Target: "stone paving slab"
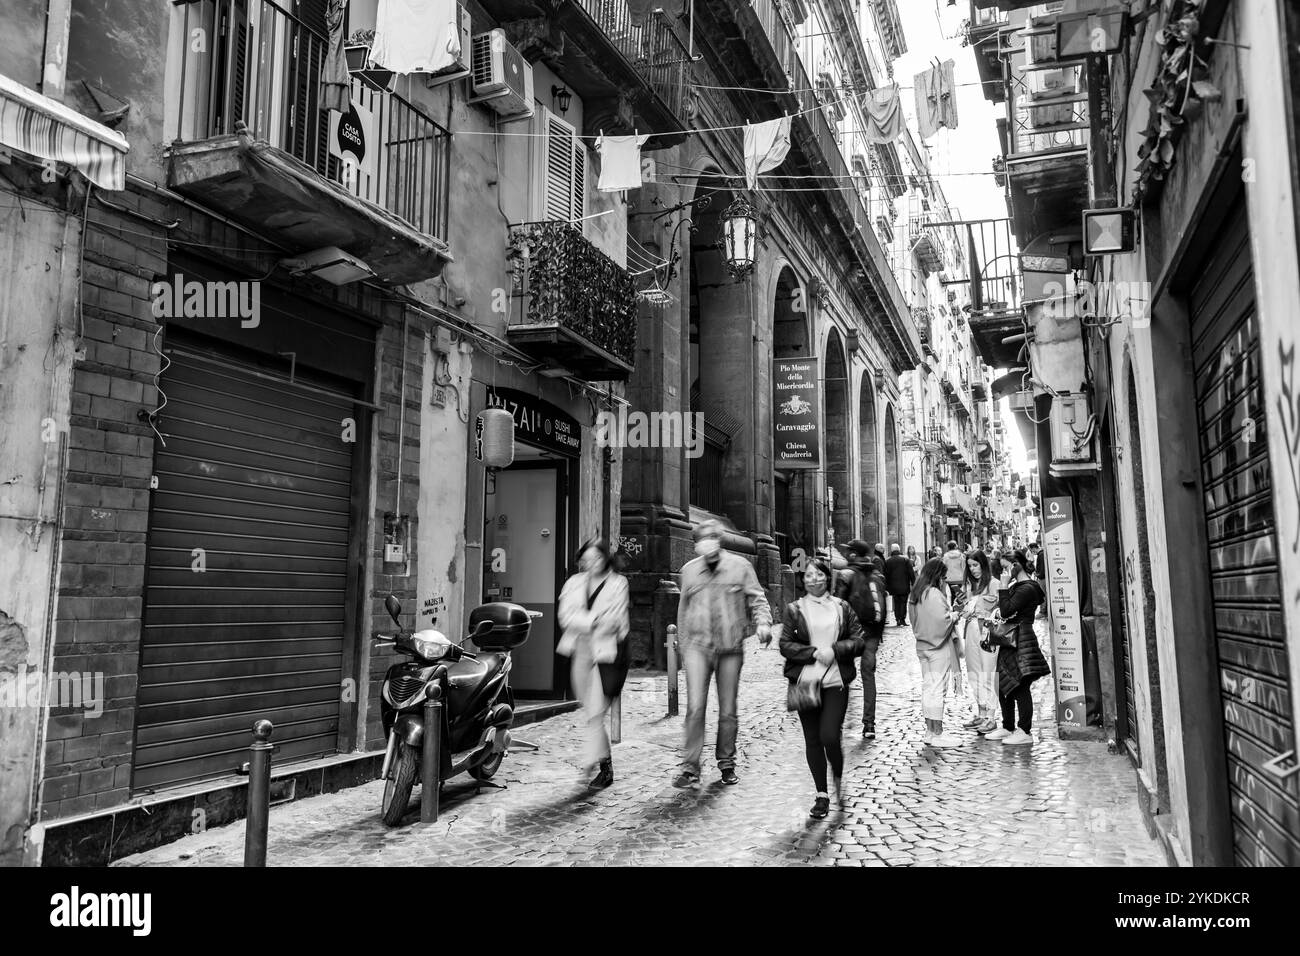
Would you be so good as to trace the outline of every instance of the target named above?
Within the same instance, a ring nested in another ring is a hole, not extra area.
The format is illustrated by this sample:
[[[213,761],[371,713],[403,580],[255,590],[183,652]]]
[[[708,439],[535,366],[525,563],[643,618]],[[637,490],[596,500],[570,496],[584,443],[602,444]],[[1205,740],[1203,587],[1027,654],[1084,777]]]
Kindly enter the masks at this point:
[[[271,809],[268,865],[792,865],[902,866],[913,865],[1163,866],[1165,858],[1140,821],[1133,770],[1125,757],[1109,754],[1103,743],[1060,741],[1052,724],[1051,680],[1035,682],[1035,744],[1013,749],[958,729],[966,744],[940,752],[921,744],[920,673],[909,629],[889,627],[879,655],[876,740],[860,740],[861,686],[855,681],[845,732],[845,805],[820,822],[807,816],[814,795],[797,718],[785,710],[780,654],[751,642],[742,675],[737,787],[723,786],[710,760],[717,702],[711,702],[703,788],[694,793],[669,786],[678,758],[682,719],[665,717],[667,680],[662,676],[632,677],[624,690],[622,742],[614,747],[615,784],[604,792],[589,792],[583,784],[578,714],[567,714],[521,729],[517,735],[540,748],[511,751],[496,778],[506,789],[479,788],[465,775],[447,783],[439,823],[425,827],[418,823],[418,787],[406,825],[390,831],[378,820],[382,786],[377,782]],[[243,822],[120,860],[118,866],[241,866]],[[954,727],[968,713],[949,704]]]

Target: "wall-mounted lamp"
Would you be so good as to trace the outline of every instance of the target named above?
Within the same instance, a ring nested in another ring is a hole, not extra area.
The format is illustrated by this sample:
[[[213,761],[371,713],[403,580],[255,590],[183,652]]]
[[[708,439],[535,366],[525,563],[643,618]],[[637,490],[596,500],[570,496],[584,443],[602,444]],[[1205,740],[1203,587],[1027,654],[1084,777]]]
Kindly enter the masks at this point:
[[[720,243],[725,264],[735,280],[739,282],[752,271],[755,265],[757,249],[757,216],[752,206],[744,198],[737,198],[721,215]]]
[[[556,103],[561,114],[566,114],[571,102],[571,92],[565,87],[552,85],[552,96]]]

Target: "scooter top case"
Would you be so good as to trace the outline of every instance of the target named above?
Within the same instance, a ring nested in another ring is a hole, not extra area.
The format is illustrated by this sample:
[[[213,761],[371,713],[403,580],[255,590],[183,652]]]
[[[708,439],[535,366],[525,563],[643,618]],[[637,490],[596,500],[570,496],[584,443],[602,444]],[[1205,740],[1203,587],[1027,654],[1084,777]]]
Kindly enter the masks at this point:
[[[525,643],[529,635],[531,617],[527,609],[519,605],[505,602],[494,602],[479,606],[472,611],[469,620],[469,628],[472,634],[482,621],[492,622],[492,630],[474,640],[475,644],[484,651],[505,651],[512,650]]]

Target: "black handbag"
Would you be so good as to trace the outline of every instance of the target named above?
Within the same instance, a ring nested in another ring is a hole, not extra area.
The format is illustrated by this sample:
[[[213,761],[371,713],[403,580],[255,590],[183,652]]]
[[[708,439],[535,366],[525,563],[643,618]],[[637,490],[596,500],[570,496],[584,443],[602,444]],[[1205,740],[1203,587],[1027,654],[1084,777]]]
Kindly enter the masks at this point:
[[[987,635],[984,642],[993,647],[1002,647],[1015,648],[1017,644],[1018,621],[1014,619],[1007,621],[987,621]]]
[[[619,642],[616,657],[613,662],[597,664],[603,691],[606,697],[612,699],[620,696],[628,674],[630,661],[628,647],[629,640],[625,639]]]

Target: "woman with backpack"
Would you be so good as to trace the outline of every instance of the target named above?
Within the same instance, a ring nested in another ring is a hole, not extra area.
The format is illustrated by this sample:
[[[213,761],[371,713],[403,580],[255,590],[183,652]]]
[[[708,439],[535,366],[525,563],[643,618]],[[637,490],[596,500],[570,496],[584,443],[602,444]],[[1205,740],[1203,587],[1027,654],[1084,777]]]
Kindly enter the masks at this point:
[[[998,647],[997,665],[1003,726],[986,734],[986,739],[999,740],[1006,745],[1022,745],[1034,743],[1031,735],[1033,707],[1031,687],[1033,681],[1050,673],[1050,669],[1041,650],[1034,632],[1035,611],[1045,600],[1044,590],[1030,575],[1032,562],[1023,550],[1002,554],[1002,561],[1012,577],[1010,588],[999,594],[999,618],[1007,623],[1014,646],[1002,644]]]
[[[950,602],[946,585],[948,569],[943,558],[933,558],[924,565],[910,595],[909,612],[922,674],[922,713],[926,723],[925,744],[938,748],[960,747],[962,740],[942,732],[946,693],[950,688],[955,692],[960,680],[960,666],[955,637],[959,610],[954,610]]]
[[[611,551],[603,539],[595,539],[585,544],[579,554],[579,571],[565,582],[558,601],[557,622],[565,632],[555,652],[571,658],[571,685],[582,702],[586,727],[584,757],[584,768],[598,770],[588,787],[602,790],[613,783],[612,761],[604,717],[613,699],[620,694],[628,669],[627,638],[629,631],[629,592],[627,580],[614,569]]]
[[[855,658],[862,654],[865,646],[862,625],[848,603],[829,594],[834,577],[830,562],[819,557],[812,560],[803,574],[805,595],[785,606],[779,631],[779,650],[785,660],[784,673],[789,683],[786,701],[790,709],[797,710],[804,735],[806,759],[817,791],[810,816],[819,820],[828,816],[830,804],[827,782],[828,762],[838,803],[842,801],[843,754],[841,744],[841,731],[847,710],[848,690],[855,676]]]
[[[996,648],[987,651],[981,647],[986,623],[991,619],[998,603],[998,583],[993,577],[989,562],[984,552],[972,551],[967,557],[966,592],[968,599],[961,613],[958,630],[963,637],[967,682],[975,709],[975,715],[962,726],[982,734],[994,731],[1000,724],[995,718],[999,704],[997,666],[998,654]]]

